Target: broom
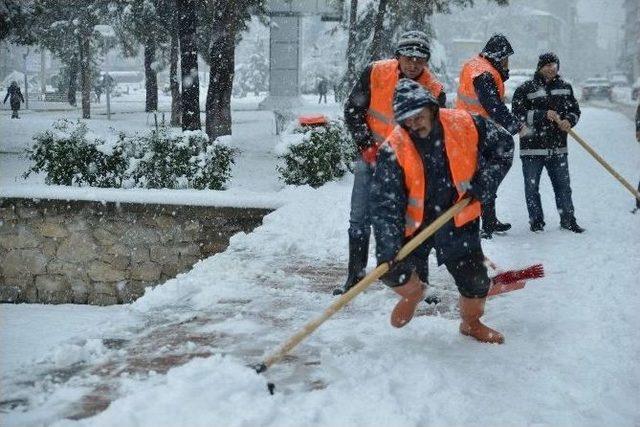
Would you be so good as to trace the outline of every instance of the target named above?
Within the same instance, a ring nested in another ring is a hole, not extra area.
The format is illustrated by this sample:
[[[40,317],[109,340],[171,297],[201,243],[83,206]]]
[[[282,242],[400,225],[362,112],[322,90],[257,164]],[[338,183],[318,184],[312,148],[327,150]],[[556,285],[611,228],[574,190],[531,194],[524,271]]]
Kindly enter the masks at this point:
[[[542,264],[536,264],[520,270],[511,270],[498,273],[497,275],[491,278],[491,285],[487,296],[492,296],[520,289],[524,288],[526,280],[540,278],[544,276],[544,269]],[[488,261],[490,266],[495,270],[498,268],[489,260]]]

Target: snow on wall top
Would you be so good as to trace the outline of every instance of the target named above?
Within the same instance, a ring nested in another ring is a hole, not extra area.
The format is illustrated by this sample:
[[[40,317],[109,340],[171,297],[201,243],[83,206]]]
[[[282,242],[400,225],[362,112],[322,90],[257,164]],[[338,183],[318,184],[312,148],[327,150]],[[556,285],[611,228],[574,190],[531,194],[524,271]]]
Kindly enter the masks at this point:
[[[116,189],[39,185],[20,185],[18,186],[0,188],[0,198],[15,198],[69,200],[130,203],[178,205],[220,207],[254,208],[277,209],[285,203],[285,196],[281,193],[254,192],[246,190],[231,189],[223,191],[186,189],[182,190],[158,189]]]

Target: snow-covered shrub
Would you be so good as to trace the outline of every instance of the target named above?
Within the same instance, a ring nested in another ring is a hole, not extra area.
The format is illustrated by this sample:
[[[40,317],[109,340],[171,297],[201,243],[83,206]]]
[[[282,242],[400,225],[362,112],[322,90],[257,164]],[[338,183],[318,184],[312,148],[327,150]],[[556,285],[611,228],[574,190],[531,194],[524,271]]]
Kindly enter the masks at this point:
[[[131,180],[128,185],[147,188],[169,188],[222,189],[231,175],[231,166],[234,162],[233,158],[235,150],[230,148],[223,137],[211,143],[206,133],[199,131],[191,131],[183,132],[161,127],[151,133],[135,136],[127,147],[127,156],[130,160],[127,178]]]
[[[237,97],[243,97],[253,92],[257,97],[260,92],[268,90],[269,64],[268,58],[261,52],[256,52],[249,56],[248,62],[236,64],[233,85],[233,95]]]
[[[309,185],[316,188],[330,181],[341,178],[346,172],[351,170],[352,164],[356,154],[355,145],[342,120],[332,120],[323,126],[307,126],[295,128],[288,144],[278,158],[285,163],[276,167],[281,179],[287,184],[298,185]]]
[[[93,137],[89,133],[85,123],[81,121],[73,122],[66,119],[62,119],[55,122],[52,129],[37,133],[33,138],[35,142],[30,150],[27,150],[28,158],[35,164],[25,173],[25,177],[33,172],[37,173],[44,172],[46,184],[106,187],[118,187],[122,184],[122,180],[126,166],[126,162],[123,156],[123,139],[122,135],[115,143],[108,144],[102,139]]]
[[[229,147],[229,136],[221,136],[216,139],[213,144],[206,145],[204,149],[190,159],[190,187],[198,189],[211,189],[216,190],[224,188],[224,185],[231,176],[231,165],[234,164],[234,155],[238,151]]]
[[[68,120],[59,120],[54,125],[52,129],[34,135],[35,144],[28,152],[29,157],[34,163],[26,174],[44,172],[46,184],[105,187],[118,187],[222,189],[231,175],[231,167],[236,150],[229,146],[226,137],[222,137],[211,143],[206,133],[199,131],[183,132],[164,127],[151,131],[130,136],[120,133],[114,142],[106,143],[103,139],[92,137],[85,123],[80,121],[75,123]]]

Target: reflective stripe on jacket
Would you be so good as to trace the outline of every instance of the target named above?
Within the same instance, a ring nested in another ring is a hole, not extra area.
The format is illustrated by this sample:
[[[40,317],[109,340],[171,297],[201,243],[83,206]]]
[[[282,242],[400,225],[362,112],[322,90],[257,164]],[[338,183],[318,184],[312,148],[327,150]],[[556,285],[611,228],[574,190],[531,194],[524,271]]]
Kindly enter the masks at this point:
[[[452,178],[460,200],[469,187],[469,183],[477,169],[478,145],[478,133],[471,115],[465,111],[449,109],[440,109],[438,117],[443,128],[445,148]],[[385,142],[395,153],[398,163],[403,171],[405,186],[408,190],[408,194],[405,220],[405,236],[411,236],[418,230],[424,218],[425,199],[427,192],[423,161],[408,133],[401,126],[396,126]],[[459,227],[479,217],[481,212],[481,206],[478,201],[474,201],[454,217],[455,226]]]
[[[460,109],[486,117],[490,117],[488,113],[481,104],[476,93],[474,85],[474,79],[487,71],[492,75],[498,89],[499,98],[503,100],[505,93],[505,88],[504,83],[500,74],[486,58],[478,55],[468,61],[464,64],[460,74],[459,83],[455,108]]]
[[[396,85],[399,79],[399,66],[397,58],[373,62],[370,77],[370,101],[369,108],[367,112],[366,121],[373,138],[376,144],[380,145],[393,130],[396,124],[394,120],[393,105],[393,97]],[[416,81],[421,84],[437,99],[443,90],[443,86],[431,73],[426,67]]]

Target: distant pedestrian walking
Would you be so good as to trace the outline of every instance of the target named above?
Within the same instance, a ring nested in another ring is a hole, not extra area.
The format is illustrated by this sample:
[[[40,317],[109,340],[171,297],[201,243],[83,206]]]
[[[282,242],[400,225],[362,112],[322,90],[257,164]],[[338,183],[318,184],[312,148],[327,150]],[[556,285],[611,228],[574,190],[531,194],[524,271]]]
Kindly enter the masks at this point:
[[[96,96],[96,102],[99,103],[100,103],[103,87],[102,82],[99,82],[95,84],[94,88],[94,92]]]
[[[12,118],[19,119],[18,111],[20,110],[21,101],[23,104],[25,101],[20,88],[17,82],[13,81],[7,90],[7,93],[4,99],[3,104],[5,104],[8,98],[10,100],[10,104],[12,111]]]
[[[328,83],[325,77],[320,77],[320,79],[317,86],[317,91],[319,95],[319,99],[318,103],[320,104],[322,102],[323,96],[325,105],[327,103],[327,99]]]

